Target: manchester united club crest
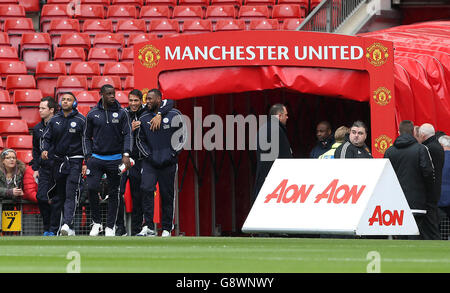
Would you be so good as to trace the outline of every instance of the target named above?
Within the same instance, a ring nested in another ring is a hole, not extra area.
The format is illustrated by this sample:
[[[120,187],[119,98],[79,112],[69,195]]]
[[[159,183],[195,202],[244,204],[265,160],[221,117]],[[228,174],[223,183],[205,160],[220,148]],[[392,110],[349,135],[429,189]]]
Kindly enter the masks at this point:
[[[376,149],[379,153],[384,154],[387,149],[391,146],[392,146],[392,139],[389,137],[385,135],[382,135],[375,139],[375,147]]]
[[[152,45],[147,45],[142,48],[139,51],[138,59],[142,65],[148,68],[152,68],[158,65],[160,58],[160,51]]]
[[[144,88],[142,91],[143,97],[143,104],[146,104],[146,101],[147,95],[149,91],[149,90],[148,88]]]
[[[389,104],[392,98],[391,93],[391,91],[384,87],[380,87],[374,91],[373,94],[373,98],[376,103],[382,106]]]
[[[366,57],[371,64],[375,66],[380,66],[384,64],[389,56],[388,49],[388,48],[379,43],[375,43],[370,46],[367,49]]]

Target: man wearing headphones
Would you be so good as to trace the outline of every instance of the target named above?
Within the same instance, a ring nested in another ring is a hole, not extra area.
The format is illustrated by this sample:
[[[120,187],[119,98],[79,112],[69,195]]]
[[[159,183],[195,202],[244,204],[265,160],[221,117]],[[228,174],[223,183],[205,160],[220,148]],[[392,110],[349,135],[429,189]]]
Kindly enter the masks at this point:
[[[60,94],[60,103],[61,111],[58,113],[49,121],[42,137],[42,160],[52,159],[54,161],[53,170],[53,175],[56,182],[56,194],[54,200],[52,200],[52,217],[50,230],[56,234],[61,224],[60,217],[62,210],[63,214],[63,224],[60,230],[60,235],[69,236],[75,235],[73,228],[73,222],[78,201],[80,183],[84,156],[82,147],[84,130],[86,122],[86,118],[77,111],[77,101],[75,95],[70,92],[65,92]]]

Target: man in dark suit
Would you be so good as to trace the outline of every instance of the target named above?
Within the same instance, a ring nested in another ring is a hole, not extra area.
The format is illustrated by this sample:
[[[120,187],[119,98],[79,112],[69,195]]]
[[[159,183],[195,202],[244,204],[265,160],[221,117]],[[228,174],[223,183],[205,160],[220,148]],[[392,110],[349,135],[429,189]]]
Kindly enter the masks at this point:
[[[292,152],[287,134],[286,124],[288,117],[288,112],[285,106],[281,104],[275,104],[270,109],[269,113],[270,117],[267,122],[260,128],[258,132],[256,156],[257,161],[256,176],[252,199],[253,203],[255,201],[260,190],[276,158],[292,158]],[[261,142],[267,142],[266,146],[262,145]]]

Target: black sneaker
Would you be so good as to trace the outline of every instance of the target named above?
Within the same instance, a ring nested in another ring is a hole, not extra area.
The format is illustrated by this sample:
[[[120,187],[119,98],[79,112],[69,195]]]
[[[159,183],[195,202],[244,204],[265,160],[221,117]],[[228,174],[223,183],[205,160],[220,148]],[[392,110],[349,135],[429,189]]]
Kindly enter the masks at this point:
[[[115,235],[118,236],[127,236],[127,232],[124,226],[120,226],[116,228],[116,232]]]

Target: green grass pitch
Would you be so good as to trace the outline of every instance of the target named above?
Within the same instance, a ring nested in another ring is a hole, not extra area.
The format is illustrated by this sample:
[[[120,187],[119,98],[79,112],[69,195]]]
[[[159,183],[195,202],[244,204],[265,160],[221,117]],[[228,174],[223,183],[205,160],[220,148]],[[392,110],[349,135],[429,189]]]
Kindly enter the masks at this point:
[[[78,261],[80,272],[85,273],[200,273],[289,273],[304,272],[315,273],[365,273],[377,260],[380,273],[435,272],[450,272],[450,241],[419,241],[356,239],[285,238],[219,237],[173,237],[169,238],[131,237],[78,237],[0,237],[0,273],[28,273],[32,272],[47,273],[65,273],[73,261]],[[379,258],[373,258],[373,251]]]

